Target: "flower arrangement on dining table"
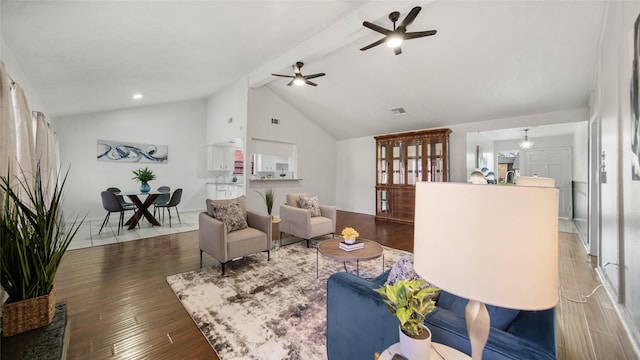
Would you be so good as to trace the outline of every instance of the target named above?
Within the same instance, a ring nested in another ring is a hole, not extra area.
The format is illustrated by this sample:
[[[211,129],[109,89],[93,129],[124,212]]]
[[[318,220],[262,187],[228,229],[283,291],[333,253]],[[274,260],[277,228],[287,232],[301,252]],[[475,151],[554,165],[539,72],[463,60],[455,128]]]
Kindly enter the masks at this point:
[[[359,235],[359,234],[354,228],[350,227],[347,227],[342,230],[341,234],[345,240],[346,243],[353,243]]]

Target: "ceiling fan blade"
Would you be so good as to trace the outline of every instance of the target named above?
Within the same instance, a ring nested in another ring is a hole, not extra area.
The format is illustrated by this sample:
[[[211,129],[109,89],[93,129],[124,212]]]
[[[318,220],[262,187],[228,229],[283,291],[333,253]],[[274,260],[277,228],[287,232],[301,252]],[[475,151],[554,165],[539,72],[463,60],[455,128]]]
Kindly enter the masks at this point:
[[[275,74],[272,73],[273,76],[275,76],[289,78],[293,78],[294,76],[289,75],[285,75]]]
[[[311,79],[327,75],[324,73],[318,73],[316,74],[315,74],[303,76],[306,79]]]
[[[385,38],[383,38],[371,44],[360,49],[362,51],[364,51],[381,44],[387,39]]]
[[[415,6],[409,13],[405,18],[400,25],[400,27],[406,28],[407,27],[414,21],[418,14],[421,10],[421,6]]]
[[[288,86],[292,86],[294,82],[294,80],[292,80],[286,85]]]
[[[308,80],[305,80],[305,83],[312,86],[317,86],[317,84]]]
[[[380,33],[386,35],[390,34],[393,31],[384,28],[380,26],[367,21],[363,21],[363,26]]]
[[[437,30],[431,30],[429,31],[414,32],[406,33],[404,35],[404,39],[406,40],[418,38],[428,36],[435,35],[437,32]]]
[[[395,55],[400,55],[402,52],[402,50],[400,46],[394,48]]]

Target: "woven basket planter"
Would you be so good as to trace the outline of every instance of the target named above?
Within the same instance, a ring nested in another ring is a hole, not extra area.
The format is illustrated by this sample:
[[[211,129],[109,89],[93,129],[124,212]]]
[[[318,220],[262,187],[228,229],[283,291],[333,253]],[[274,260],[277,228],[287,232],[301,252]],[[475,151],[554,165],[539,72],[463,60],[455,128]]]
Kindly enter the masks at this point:
[[[51,324],[55,314],[55,283],[49,294],[21,301],[2,304],[2,327],[3,337],[11,336]]]

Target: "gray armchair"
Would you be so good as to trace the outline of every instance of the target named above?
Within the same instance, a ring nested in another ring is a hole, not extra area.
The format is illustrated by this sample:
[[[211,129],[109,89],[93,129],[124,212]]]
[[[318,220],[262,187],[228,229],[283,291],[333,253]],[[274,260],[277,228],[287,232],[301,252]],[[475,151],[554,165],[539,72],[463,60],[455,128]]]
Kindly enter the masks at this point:
[[[270,261],[270,255],[272,232],[272,223],[269,215],[246,210],[246,200],[244,195],[238,198],[226,200],[207,200],[207,212],[199,213],[199,230],[200,266],[202,268],[202,253],[206,253],[221,263],[222,272],[224,276],[226,263],[237,258],[256,253],[266,251]],[[233,202],[239,202],[247,227],[227,233],[228,223],[217,219],[210,215],[214,206],[220,207],[227,207]]]
[[[307,247],[309,247],[309,239],[328,234],[335,235],[336,221],[336,207],[327,205],[319,205],[319,216],[313,216],[308,209],[299,207],[299,200],[301,196],[309,197],[309,194],[303,193],[298,194],[287,194],[286,199],[288,201],[280,206],[280,216],[282,220],[280,227],[280,234],[281,238],[283,232],[304,239],[307,243]]]

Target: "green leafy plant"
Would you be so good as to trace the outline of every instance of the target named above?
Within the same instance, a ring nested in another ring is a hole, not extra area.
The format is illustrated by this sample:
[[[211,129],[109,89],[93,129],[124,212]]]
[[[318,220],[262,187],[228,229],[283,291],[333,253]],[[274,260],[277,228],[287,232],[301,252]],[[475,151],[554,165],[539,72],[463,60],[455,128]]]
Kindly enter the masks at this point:
[[[142,183],[150,181],[155,179],[155,175],[152,170],[151,171],[148,167],[144,167],[146,168],[135,170],[133,170],[133,174],[136,175],[131,179],[140,181]]]
[[[0,194],[3,204],[0,214],[0,283],[9,296],[8,302],[15,302],[49,294],[53,285],[55,276],[63,255],[84,220],[75,219],[69,222],[64,221],[61,207],[62,195],[68,172],[61,183],[56,178],[54,188],[50,193],[44,182],[39,166],[34,176],[30,177],[24,173],[14,178],[17,183],[12,182],[12,176],[0,177]]]
[[[261,196],[265,202],[267,208],[267,212],[270,216],[271,215],[274,201],[275,193],[275,191],[271,188],[264,190],[264,194],[256,190]]]
[[[400,326],[404,333],[411,337],[418,337],[422,333],[424,320],[426,315],[433,311],[435,307],[435,303],[432,299],[439,289],[432,287],[427,287],[427,282],[423,280],[414,280],[405,279],[396,281],[393,285],[386,284],[379,288],[374,290],[382,295],[383,300],[389,310],[400,322]]]

